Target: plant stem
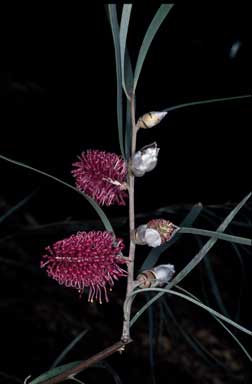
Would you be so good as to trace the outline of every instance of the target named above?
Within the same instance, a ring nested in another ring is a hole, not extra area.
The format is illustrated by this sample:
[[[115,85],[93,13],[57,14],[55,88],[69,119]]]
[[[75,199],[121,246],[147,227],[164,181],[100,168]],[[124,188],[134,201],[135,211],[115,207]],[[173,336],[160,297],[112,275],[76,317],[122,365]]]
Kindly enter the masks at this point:
[[[102,360],[116,352],[119,351],[123,350],[126,343],[121,340],[109,347],[98,353],[94,355],[88,359],[81,362],[76,366],[58,375],[47,380],[43,381],[43,384],[55,384],[67,379],[70,376],[76,374]]]
[[[134,184],[135,178],[129,167],[128,173],[129,193],[129,224],[130,240],[128,269],[127,288],[125,300],[126,305],[124,305],[124,318],[122,334],[122,341],[126,343],[131,340],[130,333],[130,319],[131,307],[133,299],[133,296],[128,298],[134,287],[134,269],[135,247],[135,220],[134,197]],[[130,101],[130,109],[132,129],[131,150],[131,159],[134,155],[136,150],[136,143],[137,129],[135,119],[135,96],[133,92]]]

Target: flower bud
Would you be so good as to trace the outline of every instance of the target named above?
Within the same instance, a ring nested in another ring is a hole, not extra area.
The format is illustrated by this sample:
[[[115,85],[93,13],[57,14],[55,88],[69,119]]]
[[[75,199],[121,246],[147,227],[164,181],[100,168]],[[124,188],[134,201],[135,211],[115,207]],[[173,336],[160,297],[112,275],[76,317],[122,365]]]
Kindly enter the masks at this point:
[[[154,169],[157,163],[159,150],[156,143],[154,143],[144,147],[140,150],[135,153],[132,159],[131,164],[131,169],[135,176],[140,177],[144,175],[145,173],[150,171]]]
[[[150,221],[145,225],[139,226],[136,230],[135,240],[136,244],[144,245],[145,243],[151,247],[155,247],[159,246],[172,238],[179,229],[179,227],[175,225],[171,222],[167,220],[161,219],[154,219]]]
[[[150,270],[147,270],[142,272],[137,276],[137,280],[140,288],[144,288],[161,287],[167,283],[171,280],[175,273],[175,270],[174,265],[170,264],[164,264],[156,267]]]
[[[155,126],[160,123],[162,119],[166,116],[168,112],[149,112],[140,117],[137,122],[137,127],[146,129],[151,128]]]

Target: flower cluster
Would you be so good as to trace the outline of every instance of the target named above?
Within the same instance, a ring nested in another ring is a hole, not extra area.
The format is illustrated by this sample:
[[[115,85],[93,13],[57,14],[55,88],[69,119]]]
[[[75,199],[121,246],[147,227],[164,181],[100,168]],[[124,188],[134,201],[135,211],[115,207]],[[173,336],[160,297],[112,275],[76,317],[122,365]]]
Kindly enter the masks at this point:
[[[79,161],[72,164],[75,168],[72,172],[76,182],[76,187],[81,191],[85,193],[92,198],[99,204],[108,206],[112,204],[125,205],[125,199],[128,195],[125,191],[127,187],[126,179],[127,175],[127,164],[121,157],[113,153],[96,150],[87,150],[78,157]]]
[[[88,301],[92,302],[95,299],[102,303],[102,294],[104,294],[106,302],[108,301],[107,290],[107,285],[111,287],[114,285],[114,281],[119,277],[128,275],[126,271],[119,267],[119,264],[126,264],[126,259],[122,257],[121,252],[124,247],[122,239],[117,238],[111,233],[107,231],[93,231],[89,232],[79,232],[75,235],[72,235],[68,238],[61,240],[46,248],[46,252],[41,263],[41,268],[46,267],[47,274],[58,282],[59,284],[75,288],[82,294],[86,286],[89,290]]]
[[[102,303],[102,294],[108,302],[107,286],[112,287],[117,278],[128,274],[118,265],[126,263],[127,259],[122,256],[121,252],[124,247],[122,240],[116,238],[111,232],[92,231],[90,232],[80,232],[65,239],[61,240],[46,248],[46,252],[41,263],[41,268],[46,267],[47,274],[60,284],[77,289],[81,295],[85,288],[89,288],[88,301],[98,300]],[[74,168],[71,172],[75,179],[76,188],[93,199],[100,205],[109,206],[113,204],[125,205],[125,200],[128,196],[127,192],[128,188],[127,180],[128,166],[135,176],[141,176],[154,169],[157,163],[159,150],[155,142],[134,153],[128,165],[120,155],[98,150],[88,150],[80,155],[77,161],[72,164]],[[147,244],[151,246],[157,246],[168,239],[174,230],[172,226],[153,220],[146,225],[141,226],[137,234],[142,244]],[[137,124],[137,128],[150,128],[158,124],[165,116],[167,112],[151,112],[141,117]],[[167,276],[167,266],[163,269]]]

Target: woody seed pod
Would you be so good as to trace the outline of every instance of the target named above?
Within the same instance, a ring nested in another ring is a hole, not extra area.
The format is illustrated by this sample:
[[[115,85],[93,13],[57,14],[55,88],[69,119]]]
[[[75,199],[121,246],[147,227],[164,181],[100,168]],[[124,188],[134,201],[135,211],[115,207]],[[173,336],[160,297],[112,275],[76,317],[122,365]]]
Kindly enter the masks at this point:
[[[146,288],[161,287],[163,286],[170,281],[175,273],[175,270],[174,265],[170,264],[164,264],[153,268],[154,269],[144,271],[140,273],[137,277],[137,279],[140,288]]]
[[[148,145],[144,147],[140,150],[135,153],[131,161],[131,167],[132,171],[135,176],[139,177],[143,176],[146,172],[149,172],[154,169],[157,163],[159,150],[156,143],[155,142],[152,144]]]
[[[140,117],[137,122],[137,127],[146,129],[151,128],[155,126],[160,123],[162,119],[166,116],[168,112],[149,112]]]

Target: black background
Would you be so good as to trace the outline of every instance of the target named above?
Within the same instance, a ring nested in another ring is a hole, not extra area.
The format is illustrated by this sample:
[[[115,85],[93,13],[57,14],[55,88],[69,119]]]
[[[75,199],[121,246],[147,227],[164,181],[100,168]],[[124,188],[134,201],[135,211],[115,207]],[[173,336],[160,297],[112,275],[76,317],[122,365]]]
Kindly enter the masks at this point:
[[[95,3],[62,5],[54,8],[41,3],[33,7],[20,7],[2,14],[0,41],[1,58],[0,67],[0,152],[4,155],[50,173],[72,184],[71,165],[82,151],[91,148],[119,152],[116,119],[116,82],[114,52],[111,33],[104,6]],[[136,212],[140,213],[172,204],[195,203],[200,201],[204,204],[222,204],[228,201],[238,202],[251,190],[251,99],[245,99],[186,108],[171,112],[156,129],[139,132],[137,148],[156,141],[160,149],[159,163],[154,171],[136,182]],[[176,5],[165,20],[153,42],[145,61],[136,92],[136,117],[148,111],[159,110],[178,104],[210,98],[235,96],[251,93],[251,64],[252,34],[251,13],[245,5],[195,4]],[[22,377],[26,374],[42,371],[74,336],[74,323],[60,323],[65,315],[64,303],[75,319],[82,321],[86,313],[93,326],[104,336],[103,325],[110,319],[109,329],[118,328],[120,314],[119,303],[114,304],[117,311],[114,316],[112,304],[93,310],[59,286],[53,296],[50,291],[54,285],[39,271],[31,279],[29,273],[23,275],[19,271],[6,273],[6,280],[16,281],[22,285],[3,286],[3,301],[20,294],[28,299],[22,308],[10,307],[3,320],[4,328],[10,329],[11,339],[7,333],[1,341],[6,352],[2,370]],[[66,188],[44,177],[0,160],[2,200],[11,206],[35,189],[40,188],[26,209],[42,224],[71,217],[74,220],[96,219],[94,212],[84,200]],[[149,3],[133,6],[128,39],[128,47],[134,66],[145,31],[158,6]],[[55,233],[21,238],[21,243],[34,257],[32,261],[37,268],[42,249],[47,243],[63,237],[59,227]],[[122,358],[115,357],[115,367],[122,371],[125,382],[133,380]],[[105,211],[111,217],[127,215],[127,208],[111,207]],[[95,352],[99,345],[93,333],[84,354],[89,356],[91,350]],[[240,47],[235,57],[231,58],[231,48],[238,40]],[[8,222],[1,228],[5,235],[11,232],[13,223]],[[141,377],[142,368],[146,362],[143,355],[136,377]],[[23,346],[27,342],[31,353],[22,356]],[[249,308],[245,312],[246,326],[250,326]],[[232,288],[233,271],[226,275]],[[104,339],[104,346],[108,345],[112,335]],[[160,365],[160,380],[166,367]],[[176,365],[174,371],[175,381],[178,374]],[[232,304],[232,296],[227,294],[227,298]],[[28,343],[29,327],[32,334]],[[15,319],[20,322],[19,330]],[[45,335],[50,335],[51,339],[47,340]]]
[[[32,14],[23,12],[7,15],[1,37],[2,62],[1,83],[1,152],[10,157],[21,160],[72,181],[70,176],[71,164],[83,149],[96,148],[119,152],[116,123],[116,98],[115,67],[111,32],[106,18],[104,6],[90,4],[83,9],[72,7],[61,7],[55,10],[43,7],[34,9]],[[206,98],[226,97],[247,94],[251,92],[251,26],[248,9],[242,5],[235,7],[223,5],[176,5],[163,24],[148,53],[139,82],[137,92],[137,117],[150,110],[160,110],[173,105]],[[250,139],[251,101],[249,99],[194,107],[171,112],[162,124],[154,130],[139,133],[138,148],[155,140],[161,148],[159,165],[153,174],[140,183],[141,202],[145,191],[155,185],[154,193],[159,192],[155,199],[157,206],[171,202],[206,200],[220,202],[224,200],[237,198],[250,189]],[[143,10],[141,5],[133,7],[129,36],[129,49],[134,65],[144,33],[156,9],[154,5],[146,4]],[[231,48],[238,40],[241,46],[234,58],[229,57]],[[7,176],[16,175],[14,169],[8,166]],[[20,177],[25,177],[24,172],[19,170]],[[0,165],[6,172],[6,163]]]

